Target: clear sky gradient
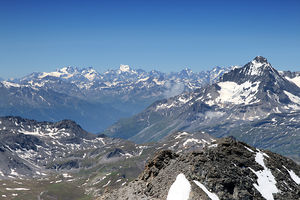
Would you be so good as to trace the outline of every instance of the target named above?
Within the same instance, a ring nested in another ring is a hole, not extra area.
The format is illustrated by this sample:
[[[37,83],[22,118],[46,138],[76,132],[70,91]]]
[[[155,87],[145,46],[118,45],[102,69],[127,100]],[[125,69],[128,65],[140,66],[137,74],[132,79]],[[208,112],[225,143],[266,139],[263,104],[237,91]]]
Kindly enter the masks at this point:
[[[194,71],[208,70],[215,66],[243,65],[258,55],[265,56],[275,68],[282,70],[300,71],[300,0],[274,0],[270,1],[246,0],[235,1],[231,0],[190,1],[186,0],[179,1],[173,0],[135,0],[125,0],[119,1],[113,0],[101,1],[83,0],[79,1],[51,0],[0,0],[0,77],[6,78],[19,77],[35,71],[51,71],[64,66],[92,67],[101,72],[110,68],[116,68],[121,64],[127,64],[135,68],[141,68],[147,70],[155,69],[167,72],[172,71],[178,71],[186,67],[190,68]]]

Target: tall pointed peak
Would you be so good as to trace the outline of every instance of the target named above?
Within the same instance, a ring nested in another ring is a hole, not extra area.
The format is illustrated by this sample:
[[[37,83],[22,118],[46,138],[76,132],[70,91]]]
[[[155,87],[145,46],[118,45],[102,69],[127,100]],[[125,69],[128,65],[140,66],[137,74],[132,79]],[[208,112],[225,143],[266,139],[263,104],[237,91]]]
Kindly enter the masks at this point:
[[[270,63],[269,64],[266,58],[261,56],[258,56],[254,58],[250,63],[252,64],[251,66],[255,68],[261,68],[263,66],[269,66],[269,67],[271,66]]]
[[[261,56],[257,56],[252,60],[258,63],[268,63],[267,59],[265,57]]]
[[[267,59],[261,56],[257,56],[251,61],[242,67],[238,68],[236,68],[223,76],[221,79],[223,81],[232,81],[240,84],[249,81],[255,82],[259,79],[261,80],[265,80],[265,77],[274,77],[274,80],[277,79],[281,78],[277,70],[273,68],[269,62],[268,63]]]
[[[276,69],[273,69],[271,65],[267,60],[267,59],[261,56],[256,56],[251,62],[244,66],[245,70],[246,73],[250,75],[262,75],[267,71],[273,71]]]

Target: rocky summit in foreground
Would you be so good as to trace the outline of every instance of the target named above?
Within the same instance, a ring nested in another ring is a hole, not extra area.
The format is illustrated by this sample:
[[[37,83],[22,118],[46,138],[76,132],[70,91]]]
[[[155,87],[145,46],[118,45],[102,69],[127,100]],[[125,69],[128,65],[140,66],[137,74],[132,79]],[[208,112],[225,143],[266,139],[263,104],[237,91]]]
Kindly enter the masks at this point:
[[[232,138],[227,138],[219,140],[200,151],[179,154],[169,150],[163,150],[156,154],[146,165],[145,169],[135,181],[129,183],[117,190],[108,192],[99,199],[113,200],[120,199],[135,199],[154,200],[158,199],[177,200],[197,200],[201,199],[206,200],[210,199],[215,200],[245,199],[249,200],[253,199],[257,200],[264,199],[270,200],[277,199],[291,200],[300,199],[300,166],[291,160],[277,154],[267,151],[254,148]]]

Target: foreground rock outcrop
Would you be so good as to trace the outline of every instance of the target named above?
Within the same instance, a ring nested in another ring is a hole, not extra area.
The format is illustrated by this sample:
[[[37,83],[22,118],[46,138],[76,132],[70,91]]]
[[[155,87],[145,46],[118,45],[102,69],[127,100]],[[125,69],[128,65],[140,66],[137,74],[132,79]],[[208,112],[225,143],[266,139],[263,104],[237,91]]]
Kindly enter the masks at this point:
[[[105,193],[100,199],[133,199],[153,199],[151,200],[160,199],[174,199],[174,195],[179,199],[195,199],[212,200],[222,199],[226,200],[235,199],[253,199],[257,200],[264,199],[270,200],[275,199],[293,200],[300,199],[300,166],[293,161],[280,155],[267,151],[256,149],[244,143],[237,141],[233,138],[227,138],[219,140],[200,151],[179,154],[168,150],[164,150],[157,153],[154,158],[148,161],[144,170],[137,179],[116,190]]]

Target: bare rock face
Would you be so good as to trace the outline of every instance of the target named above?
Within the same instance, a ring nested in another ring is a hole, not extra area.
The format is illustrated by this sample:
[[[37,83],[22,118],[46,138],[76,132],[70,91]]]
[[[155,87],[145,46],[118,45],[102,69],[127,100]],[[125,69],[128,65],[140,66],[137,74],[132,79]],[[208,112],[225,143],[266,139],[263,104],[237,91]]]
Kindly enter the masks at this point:
[[[210,195],[215,195],[215,198],[227,200],[253,199],[257,200],[270,199],[283,199],[285,200],[300,199],[300,166],[291,160],[280,155],[267,151],[256,149],[244,143],[237,141],[233,138],[225,138],[217,141],[203,150],[195,152],[178,154],[168,150],[158,152],[146,165],[145,169],[141,174],[138,179],[118,189],[105,194],[99,199],[167,199],[170,192],[170,188],[174,183],[179,174],[184,175],[190,185],[189,195],[188,199],[211,199]]]
[[[147,181],[153,180],[158,174],[159,174],[160,170],[164,169],[170,162],[172,160],[178,157],[178,155],[169,150],[163,150],[156,154],[155,157],[150,161],[149,161],[145,167],[145,169],[139,178],[142,180]]]

